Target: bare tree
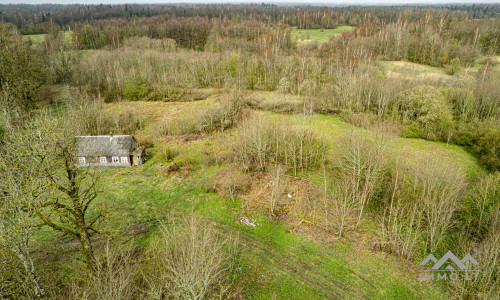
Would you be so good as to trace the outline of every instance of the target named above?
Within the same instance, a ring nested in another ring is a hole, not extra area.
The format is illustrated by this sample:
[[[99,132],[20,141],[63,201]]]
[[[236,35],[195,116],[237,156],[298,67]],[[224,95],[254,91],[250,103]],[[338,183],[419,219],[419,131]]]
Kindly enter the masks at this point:
[[[91,241],[91,235],[98,232],[94,227],[101,218],[103,214],[96,214],[93,218],[89,218],[89,208],[97,196],[96,184],[98,179],[96,171],[90,168],[79,168],[75,162],[75,152],[76,141],[74,135],[78,131],[69,118],[61,119],[47,117],[34,120],[26,128],[13,131],[14,143],[10,145],[11,149],[17,149],[30,159],[33,167],[36,171],[36,177],[46,188],[42,194],[38,195],[33,213],[43,224],[58,232],[76,239],[81,243],[81,251],[90,270],[94,268],[94,252]],[[19,176],[24,176],[30,181],[34,176],[25,171]]]
[[[145,271],[145,279],[149,286],[149,293],[151,298],[156,299],[174,298],[179,299],[202,299],[214,297],[226,298],[229,289],[238,273],[236,269],[240,254],[237,237],[219,232],[211,223],[207,223],[204,219],[193,216],[185,223],[160,224],[161,236],[152,243],[150,250],[154,253]]]
[[[361,220],[364,210],[368,205],[375,191],[376,187],[380,184],[381,176],[386,165],[387,147],[387,138],[382,134],[372,137],[361,131],[353,130],[338,143],[337,152],[337,157],[335,157],[338,176],[342,185],[338,187],[343,191],[342,197],[352,197],[350,201],[358,210],[358,226]]]
[[[282,192],[283,186],[283,173],[284,173],[283,169],[280,165],[276,165],[271,171],[271,178],[270,187],[271,191],[270,204],[270,216],[275,216],[276,212],[276,207],[278,203],[279,198]]]
[[[333,197],[329,205],[329,208],[333,217],[332,220],[337,230],[337,235],[342,237],[348,229],[349,225],[349,220],[350,216],[358,207],[358,203],[355,194],[357,191],[353,189],[355,185],[353,181],[356,178],[350,177],[342,177],[335,180],[331,191]]]
[[[96,258],[98,263],[94,272],[86,274],[82,279],[82,284],[75,284],[71,289],[68,299],[79,299],[83,300],[98,299],[116,300],[127,299],[134,299],[136,288],[134,285],[134,276],[136,271],[131,249],[127,249],[122,250],[108,240],[104,249],[104,253]]]
[[[409,259],[415,250],[417,244],[423,233],[422,225],[423,213],[419,207],[419,203],[411,200],[411,192],[407,190],[409,178],[404,169],[396,164],[392,178],[392,186],[389,186],[390,198],[388,205],[384,207],[382,227],[380,235],[381,239],[379,243],[381,249],[387,252]]]
[[[417,202],[424,213],[424,220],[429,239],[430,251],[433,251],[441,244],[448,234],[449,229],[452,225],[454,221],[453,216],[459,206],[462,192],[466,186],[465,180],[459,171],[441,164],[435,159],[425,159],[412,167],[414,174],[411,179],[411,185],[414,189],[414,200]]]
[[[14,149],[17,151],[10,151],[7,146],[0,155],[0,244],[14,254],[24,269],[25,282],[22,284],[27,284],[29,297],[43,298],[47,295],[38,278],[37,273],[32,256],[32,244],[33,234],[36,228],[36,222],[33,217],[37,208],[37,199],[44,189],[42,181],[38,177],[37,171],[21,149]]]

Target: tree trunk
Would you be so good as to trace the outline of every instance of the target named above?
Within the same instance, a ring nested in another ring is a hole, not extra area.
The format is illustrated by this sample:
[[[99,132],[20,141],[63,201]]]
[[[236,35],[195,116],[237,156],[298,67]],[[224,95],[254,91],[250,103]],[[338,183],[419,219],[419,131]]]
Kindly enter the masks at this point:
[[[91,243],[90,236],[88,232],[83,213],[81,209],[77,209],[76,213],[77,221],[78,228],[80,232],[80,240],[82,248],[82,252],[85,258],[85,261],[89,270],[94,270],[95,264],[95,260],[94,251]]]

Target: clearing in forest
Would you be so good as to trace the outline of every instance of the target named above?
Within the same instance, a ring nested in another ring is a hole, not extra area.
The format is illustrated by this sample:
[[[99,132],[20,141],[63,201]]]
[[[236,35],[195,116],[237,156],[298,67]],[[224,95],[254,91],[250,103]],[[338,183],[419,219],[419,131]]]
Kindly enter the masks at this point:
[[[349,32],[353,32],[355,29],[355,27],[349,26],[340,26],[334,29],[301,29],[293,28],[292,33],[292,40],[295,41],[299,44],[305,44],[316,41],[321,43],[327,41],[333,37],[339,36],[343,33]]]

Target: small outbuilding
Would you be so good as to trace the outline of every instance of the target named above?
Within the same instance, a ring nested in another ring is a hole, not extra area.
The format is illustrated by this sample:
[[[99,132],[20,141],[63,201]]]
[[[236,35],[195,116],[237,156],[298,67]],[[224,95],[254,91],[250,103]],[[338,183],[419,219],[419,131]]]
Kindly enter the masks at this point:
[[[145,154],[145,147],[138,144],[132,135],[113,135],[111,132],[110,135],[86,136],[77,136],[76,141],[75,158],[77,165],[82,166],[122,167],[126,167],[142,165]]]

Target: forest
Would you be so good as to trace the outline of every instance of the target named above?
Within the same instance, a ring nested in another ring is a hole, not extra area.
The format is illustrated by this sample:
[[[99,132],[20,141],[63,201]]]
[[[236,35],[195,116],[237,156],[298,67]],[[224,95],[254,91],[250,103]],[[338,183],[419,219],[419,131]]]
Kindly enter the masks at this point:
[[[141,5],[137,4],[111,5],[0,5],[0,299],[498,299],[500,289],[500,4],[461,4],[417,6],[324,6],[260,4]],[[128,168],[81,167],[76,160],[77,136],[132,135],[146,150],[145,164]],[[455,280],[434,280],[423,275],[427,267],[420,263],[430,254],[439,259],[450,251],[464,263],[468,254],[477,263],[465,267],[479,271],[474,279],[463,276]]]

